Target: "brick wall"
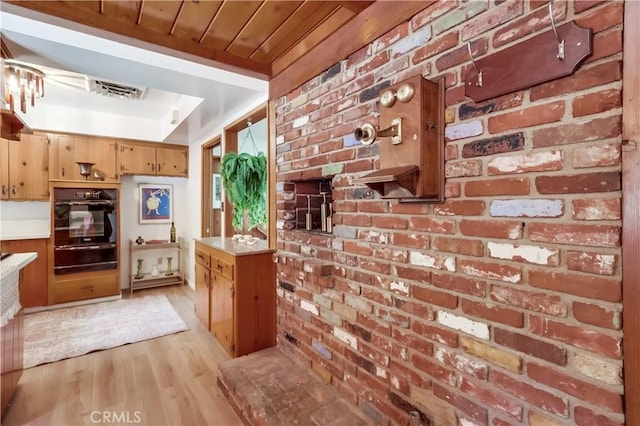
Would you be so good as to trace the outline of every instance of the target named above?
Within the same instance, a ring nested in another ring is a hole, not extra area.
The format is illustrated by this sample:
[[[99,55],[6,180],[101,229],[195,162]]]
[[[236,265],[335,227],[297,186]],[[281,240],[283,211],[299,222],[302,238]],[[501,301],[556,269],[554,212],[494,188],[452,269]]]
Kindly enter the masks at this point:
[[[575,20],[581,26],[594,28],[593,55],[571,76],[476,104],[464,96],[464,76],[470,65],[466,43],[481,57],[551,28],[545,1],[440,1],[277,101],[278,253],[278,344],[293,354],[378,423],[407,424],[409,411],[419,410],[424,424],[453,425],[619,425],[623,424],[620,235],[621,74],[623,3],[597,1],[555,1],[554,15],[559,23]],[[442,204],[401,204],[354,183],[353,179],[379,167],[378,142],[366,147],[353,139],[353,129],[372,118],[380,90],[419,72],[427,78],[446,77],[446,108],[455,118],[446,128],[446,201]],[[334,234],[295,230],[293,182],[333,177]]]

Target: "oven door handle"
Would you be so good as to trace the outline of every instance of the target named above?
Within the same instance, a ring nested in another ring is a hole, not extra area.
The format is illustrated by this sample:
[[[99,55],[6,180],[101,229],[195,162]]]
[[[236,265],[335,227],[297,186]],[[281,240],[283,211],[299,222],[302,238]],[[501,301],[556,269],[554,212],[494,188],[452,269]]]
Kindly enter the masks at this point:
[[[56,201],[53,203],[57,206],[61,206],[67,205],[71,206],[80,205],[102,205],[113,206],[115,205],[115,201],[111,200],[95,200],[91,201],[87,200],[88,201]]]
[[[103,249],[116,248],[117,244],[115,243],[104,243],[106,244],[92,245],[66,245],[54,247],[54,250],[58,251],[77,250],[92,250]]]

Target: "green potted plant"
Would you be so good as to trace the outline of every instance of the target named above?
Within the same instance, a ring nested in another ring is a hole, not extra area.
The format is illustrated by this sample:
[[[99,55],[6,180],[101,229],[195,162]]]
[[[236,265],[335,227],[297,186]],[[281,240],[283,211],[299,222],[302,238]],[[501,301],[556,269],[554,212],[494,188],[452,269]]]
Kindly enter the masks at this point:
[[[221,171],[222,183],[228,197],[234,207],[233,220],[232,224],[237,233],[242,232],[245,214],[248,216],[250,229],[267,223],[266,199],[266,182],[267,160],[264,152],[259,152],[255,155],[244,153],[229,152],[223,156],[221,163]]]

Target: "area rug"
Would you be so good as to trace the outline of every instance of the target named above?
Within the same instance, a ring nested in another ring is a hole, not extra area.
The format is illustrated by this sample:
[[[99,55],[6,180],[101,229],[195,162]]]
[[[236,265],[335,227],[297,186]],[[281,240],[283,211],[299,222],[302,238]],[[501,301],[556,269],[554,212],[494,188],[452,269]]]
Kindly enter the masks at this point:
[[[154,295],[144,297],[105,302],[27,314],[24,318],[24,349],[23,364],[25,368],[78,356],[93,352],[188,330],[188,325],[180,318],[165,295]]]

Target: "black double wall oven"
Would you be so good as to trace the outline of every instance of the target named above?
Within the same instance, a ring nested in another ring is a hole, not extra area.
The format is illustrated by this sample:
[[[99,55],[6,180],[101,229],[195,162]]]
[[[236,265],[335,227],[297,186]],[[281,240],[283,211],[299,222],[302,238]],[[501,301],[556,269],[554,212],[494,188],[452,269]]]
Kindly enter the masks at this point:
[[[54,204],[53,208],[54,222],[54,275],[61,275],[82,272],[112,270],[117,269],[118,250],[117,243],[117,189],[64,188],[54,188]]]

